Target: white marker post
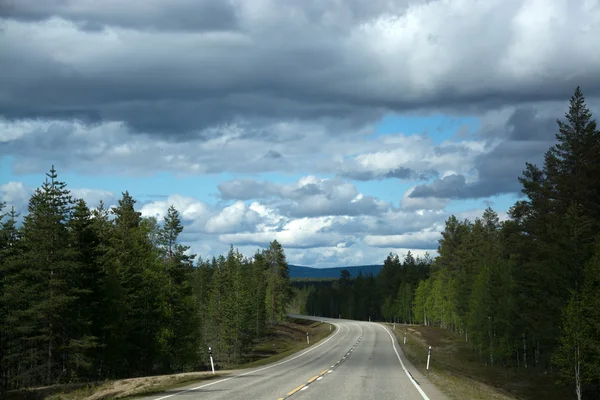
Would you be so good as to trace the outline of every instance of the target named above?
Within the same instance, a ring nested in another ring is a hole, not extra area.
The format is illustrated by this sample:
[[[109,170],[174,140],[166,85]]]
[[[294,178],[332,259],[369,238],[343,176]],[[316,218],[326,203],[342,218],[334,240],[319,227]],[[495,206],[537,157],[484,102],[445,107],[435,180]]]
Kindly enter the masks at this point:
[[[395,321],[393,325],[393,330],[395,330]]]
[[[371,322],[371,316],[369,314],[369,322]]]
[[[309,333],[307,332],[306,334],[307,342],[308,346],[310,344],[309,337]]]
[[[404,336],[404,346],[406,343],[406,336]]]
[[[210,346],[209,347],[209,352],[211,364],[212,372],[214,376],[215,373],[213,359],[212,354],[212,350]]]
[[[432,347],[430,345],[428,351],[427,365],[426,369],[429,370],[429,368],[431,352]]]

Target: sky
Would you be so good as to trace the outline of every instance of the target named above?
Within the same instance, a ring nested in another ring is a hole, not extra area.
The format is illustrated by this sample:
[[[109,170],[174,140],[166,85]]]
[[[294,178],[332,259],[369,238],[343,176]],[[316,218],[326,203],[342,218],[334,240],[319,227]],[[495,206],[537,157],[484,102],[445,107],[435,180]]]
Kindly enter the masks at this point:
[[[25,214],[29,197],[53,164],[74,195],[96,208],[100,200],[115,206],[123,191],[130,191],[143,215],[163,218],[169,205],[174,205],[183,217],[182,242],[203,258],[225,253],[231,244],[248,256],[276,238],[284,247],[289,263],[317,267],[380,264],[389,253],[436,254],[445,220],[451,215],[472,220],[490,206],[504,219],[521,192],[518,178],[528,162],[542,165],[544,152],[554,144],[558,118],[564,118],[570,96],[579,84],[593,113],[600,111],[600,0],[127,0],[0,0],[0,199]]]

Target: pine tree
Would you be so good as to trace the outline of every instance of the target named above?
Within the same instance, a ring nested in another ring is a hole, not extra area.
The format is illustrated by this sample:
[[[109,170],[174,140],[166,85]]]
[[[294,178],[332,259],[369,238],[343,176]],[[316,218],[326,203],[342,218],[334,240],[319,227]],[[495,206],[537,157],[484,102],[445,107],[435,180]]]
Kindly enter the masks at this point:
[[[78,273],[68,241],[67,223],[71,217],[73,202],[65,184],[59,180],[53,166],[42,187],[36,190],[29,203],[29,214],[25,216],[17,252],[6,261],[7,274],[5,290],[5,304],[11,304],[6,318],[16,334],[10,338],[11,356],[14,360],[13,369],[18,372],[13,376],[17,385],[48,384],[66,380],[69,376],[61,372],[67,370],[67,358],[72,346],[71,340],[78,340],[68,329],[72,320],[69,311],[78,298],[78,288],[72,285],[71,278]]]
[[[117,207],[111,211],[115,216],[114,223],[115,227],[110,246],[115,250],[114,257],[115,267],[123,292],[124,320],[125,324],[121,329],[122,338],[127,344],[125,355],[124,372],[130,376],[142,374],[149,374],[157,368],[157,364],[164,346],[159,339],[164,326],[156,321],[163,321],[165,310],[165,298],[163,290],[167,280],[161,269],[158,250],[153,246],[141,217],[141,213],[134,208],[136,202],[129,193],[125,192]]]
[[[271,324],[281,321],[285,315],[286,308],[291,296],[290,285],[289,270],[285,254],[281,245],[274,239],[266,251],[265,255],[267,267],[266,277],[267,285],[266,296],[267,318]]]
[[[192,276],[194,255],[186,254],[191,247],[178,244],[179,236],[183,230],[180,216],[174,206],[170,206],[165,217],[162,229],[158,235],[164,256],[165,270],[169,285],[165,286],[168,317],[168,326],[166,338],[167,357],[171,363],[168,369],[184,371],[188,367],[195,364],[198,356],[197,349],[199,345],[197,333],[199,329],[199,315],[194,297]]]
[[[127,301],[118,268],[117,258],[118,258],[117,250],[114,246],[114,227],[110,219],[110,212],[101,201],[98,207],[92,211],[92,223],[91,228],[97,241],[97,245],[94,250],[98,266],[99,280],[98,308],[102,311],[95,315],[92,330],[94,336],[98,337],[98,353],[96,361],[97,379],[114,378],[125,376],[125,359],[127,351],[126,323]]]
[[[252,312],[254,336],[257,338],[261,337],[266,331],[266,286],[265,282],[267,265],[264,253],[257,251],[254,256],[252,264],[251,282],[252,298]]]
[[[101,272],[97,257],[96,249],[99,244],[93,228],[92,214],[84,200],[78,200],[75,204],[72,217],[68,222],[67,227],[69,231],[69,245],[73,251],[73,262],[78,273],[71,276],[69,280],[71,287],[78,288],[76,292],[78,299],[71,310],[70,317],[70,323],[68,327],[71,339],[68,360],[68,370],[71,371],[72,378],[91,378],[95,354],[93,350],[97,345],[97,339],[94,321],[99,313],[105,311],[99,308],[101,297],[100,284]]]
[[[7,274],[11,272],[8,268],[7,260],[15,256],[15,252],[17,248],[19,236],[16,226],[18,215],[13,206],[8,214],[2,213],[5,203],[0,203],[0,395],[4,394],[10,387],[11,368],[11,349],[9,345],[9,336],[15,332],[12,332],[8,324],[8,312],[10,303],[8,303],[5,294],[5,288]]]

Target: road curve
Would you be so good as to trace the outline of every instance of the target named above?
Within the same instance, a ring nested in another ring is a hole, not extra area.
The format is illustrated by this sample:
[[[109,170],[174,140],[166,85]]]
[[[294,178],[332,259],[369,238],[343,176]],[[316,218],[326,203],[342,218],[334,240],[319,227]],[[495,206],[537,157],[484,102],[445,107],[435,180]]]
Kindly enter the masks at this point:
[[[315,317],[293,316],[332,323],[338,328],[334,333],[320,342],[302,351],[270,365],[249,369],[235,375],[166,392],[145,398],[151,400],[210,399],[208,400],[255,399],[275,400],[280,399],[372,399],[443,400],[447,399],[404,361],[404,368],[400,360],[400,350],[390,332],[380,324],[339,319],[332,319]],[[408,368],[411,374],[406,373],[405,368]],[[409,375],[416,376],[413,380]]]

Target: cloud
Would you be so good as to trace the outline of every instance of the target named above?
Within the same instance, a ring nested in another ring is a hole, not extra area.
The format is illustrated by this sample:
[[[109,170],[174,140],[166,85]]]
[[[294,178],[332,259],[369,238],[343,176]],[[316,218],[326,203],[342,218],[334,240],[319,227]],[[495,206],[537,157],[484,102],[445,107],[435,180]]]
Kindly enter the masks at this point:
[[[420,249],[424,250],[437,248],[438,241],[442,235],[440,233],[442,229],[437,228],[437,230],[428,229],[428,230],[400,235],[389,235],[385,236],[377,235],[368,235],[364,237],[364,241],[367,245],[375,247],[384,247],[388,248],[393,247],[399,247],[413,249]]]
[[[101,200],[106,208],[110,207],[117,204],[117,198],[112,192],[104,190],[93,189],[83,188],[76,188],[72,189],[69,189],[73,197],[77,199],[82,199],[86,201],[87,206],[91,208],[97,208]]]
[[[332,118],[368,122],[387,112],[432,109],[455,110],[483,110],[514,103],[563,99],[580,83],[592,96],[600,93],[600,55],[595,51],[600,33],[600,6],[592,2],[567,3],[534,0],[510,1],[379,1],[366,3],[325,1],[176,1],[158,0],[149,5],[139,0],[123,5],[112,1],[101,6],[74,0],[50,1],[39,7],[36,1],[11,1],[5,7],[0,45],[3,49],[0,112],[10,119],[34,118],[69,119],[76,117],[92,121],[122,121],[134,131],[159,135],[194,136],[204,128],[221,125],[240,117],[252,120],[271,120]],[[448,15],[462,23],[448,23]]]
[[[378,180],[395,178],[401,180],[426,180],[437,175],[437,171],[426,171],[422,173],[417,172],[405,167],[399,167],[385,171],[351,171],[343,173],[342,176],[352,179],[360,181]]]
[[[140,211],[143,217],[155,217],[161,223],[166,216],[168,208],[172,205],[178,211],[183,222],[188,223],[188,229],[198,230],[199,225],[203,231],[204,227],[213,211],[211,207],[193,197],[177,195],[170,195],[164,200],[151,201],[142,205]]]
[[[410,211],[421,210],[441,210],[445,208],[449,202],[449,199],[445,198],[440,198],[433,196],[428,196],[414,197],[412,196],[415,190],[419,186],[415,186],[408,189],[404,194],[401,200],[401,205],[402,209]]]
[[[5,184],[0,185],[0,203],[5,203],[5,207],[4,212],[10,211],[13,206],[16,212],[20,214],[26,213],[30,197],[33,193],[33,189],[25,186],[22,182],[16,182],[12,181]]]
[[[266,181],[242,180],[227,181],[217,186],[223,199],[234,199],[241,200],[274,198],[281,200],[274,203],[283,214],[292,217],[315,217],[329,215],[377,215],[386,211],[390,205],[372,196],[366,196],[359,192],[354,185],[337,178],[331,179],[312,176],[306,176],[294,184],[286,185]]]
[[[235,245],[254,245],[263,247],[267,246],[270,241],[277,240],[285,247],[294,248],[311,248],[336,246],[342,243],[346,244],[352,241],[351,237],[333,232],[322,233],[318,231],[332,222],[328,217],[322,217],[320,218],[306,218],[292,219],[283,226],[281,230],[265,230],[261,232],[224,234],[219,236],[219,240],[225,243],[231,243]]]
[[[227,207],[226,207],[217,214],[212,216],[206,223],[206,231],[210,233],[229,233],[249,231],[253,231],[258,223],[260,222],[261,216],[258,212],[251,208],[253,206],[247,207],[242,201],[238,201]]]

